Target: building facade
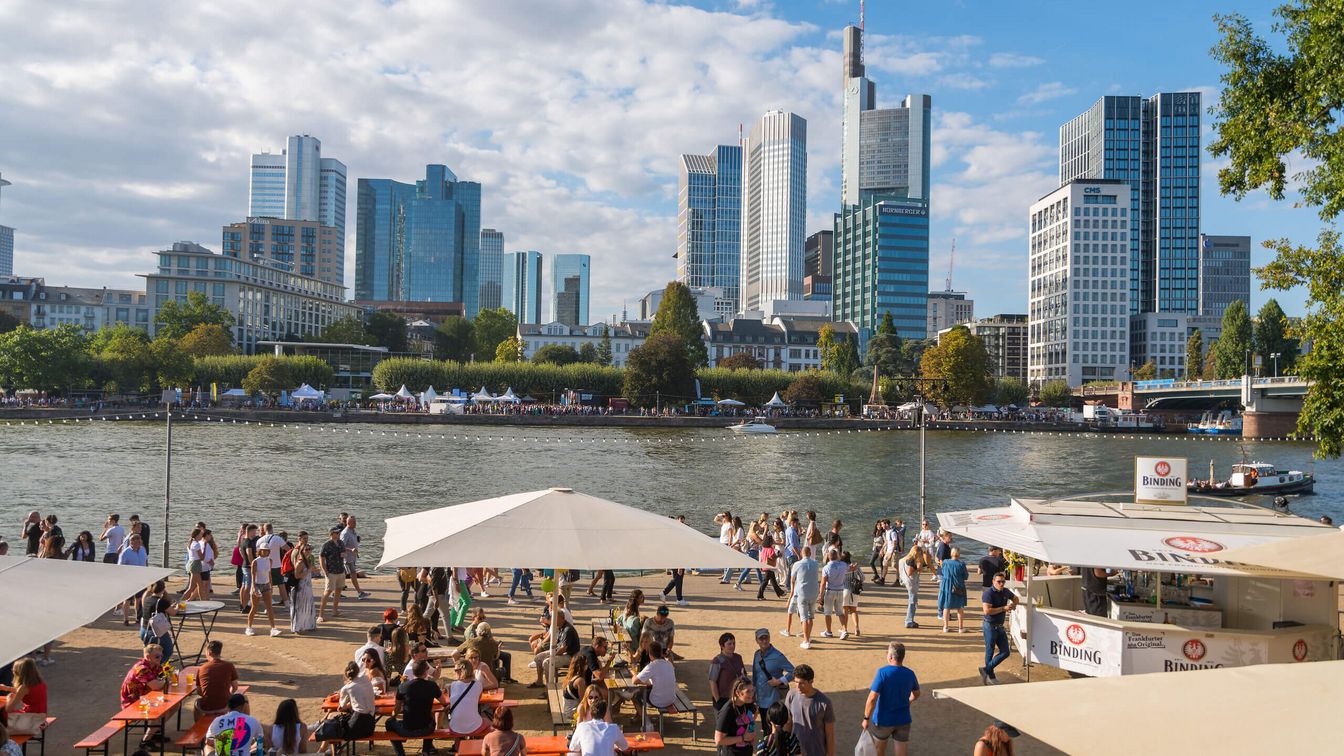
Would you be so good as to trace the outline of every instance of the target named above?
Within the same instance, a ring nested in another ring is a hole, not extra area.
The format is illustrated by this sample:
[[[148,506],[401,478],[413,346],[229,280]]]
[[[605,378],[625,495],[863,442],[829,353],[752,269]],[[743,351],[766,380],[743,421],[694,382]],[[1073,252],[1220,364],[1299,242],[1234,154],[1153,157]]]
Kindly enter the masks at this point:
[[[1129,365],[1129,242],[1132,193],[1128,181],[1100,179],[1092,180],[1077,179],[1041,198],[1029,208],[1029,320],[1028,380],[1036,384],[1059,378],[1076,387],[1093,380],[1122,380]]]
[[[806,238],[805,244],[804,263],[803,300],[830,301],[832,293],[832,282],[834,243],[834,231],[829,229],[816,232]]]
[[[91,334],[105,327],[121,323],[149,331],[153,312],[144,292],[118,289],[47,286],[43,278],[11,277],[0,278],[0,310],[37,330],[49,329],[68,324],[76,325]]]
[[[6,277],[13,276],[14,229],[8,226],[0,225],[0,277]],[[0,175],[0,199],[3,194],[3,187],[13,185]]]
[[[1130,338],[1131,350],[1129,370],[1133,371],[1151,361],[1157,369],[1157,378],[1183,378],[1186,374],[1186,349],[1189,332],[1188,316],[1183,313],[1144,313],[1130,317]],[[1133,376],[1131,372],[1126,375],[1127,379]]]
[[[930,195],[931,115],[931,97],[927,95],[906,95],[899,107],[878,109],[875,83],[866,77],[862,54],[862,29],[849,25],[843,32],[842,81],[843,89],[841,205],[847,207],[861,204],[867,199],[879,196],[890,196],[928,199]]]
[[[462,301],[468,317],[474,318],[479,306],[481,184],[459,180],[446,166],[433,164],[426,166],[426,178],[412,185],[387,179],[362,179],[358,180],[355,299],[374,300]]]
[[[899,336],[903,339],[924,339],[933,336],[927,331],[929,280],[929,221],[927,200],[911,198],[870,198],[863,204],[851,207],[834,216],[834,271],[832,305],[834,320],[852,322],[859,328],[861,342],[877,330],[885,314],[890,313]]]
[[[1015,378],[1025,381],[1028,375],[1028,316],[1024,314],[1000,314],[977,320],[967,325],[971,332],[982,340],[989,355],[995,378]]]
[[[344,286],[344,261],[340,250],[342,234],[339,229],[323,225],[317,221],[305,221],[266,217],[252,217],[243,222],[224,226],[222,232],[222,253],[228,256],[268,263],[284,270],[338,285]]]
[[[480,249],[480,266],[479,309],[492,309],[501,307],[502,270],[504,249],[504,234],[497,230],[488,228],[481,230]]]
[[[943,291],[930,291],[927,296],[927,321],[926,330],[928,334],[937,334],[956,325],[969,323],[974,320],[974,301],[967,298],[965,292]]]
[[[721,288],[736,307],[739,293],[739,268],[741,259],[742,167],[742,146],[719,145],[708,155],[681,155],[678,188],[677,280],[692,288]]]
[[[751,354],[763,368],[794,372],[820,368],[821,358],[817,343],[822,325],[830,324],[837,340],[844,341],[857,338],[857,332],[851,324],[831,322],[823,318],[799,317],[778,315],[769,317],[740,316],[727,321],[703,323],[710,366],[717,366],[724,359],[739,354]]]
[[[742,192],[742,239],[739,275],[740,289],[738,312],[761,308],[762,302],[778,299],[802,299],[802,288],[806,209],[806,121],[798,115],[782,111],[772,111],[765,114],[752,128],[745,144]]]
[[[691,295],[696,300],[698,316],[701,321],[713,321],[731,319],[736,313],[735,302],[729,298],[725,290],[717,286],[707,288],[691,288]],[[638,321],[651,322],[662,301],[665,289],[656,289],[647,294],[639,300]]]
[[[194,242],[179,242],[158,253],[157,272],[145,274],[147,298],[155,315],[167,301],[185,302],[189,293],[196,292],[205,295],[210,302],[225,307],[236,319],[232,329],[235,344],[246,354],[253,353],[259,341],[280,341],[320,335],[325,327],[340,319],[361,314],[361,309],[344,301],[344,287],[280,269],[270,264],[216,253]],[[157,335],[157,326],[151,326],[150,335]]]
[[[589,317],[589,294],[591,257],[585,254],[556,254],[551,256],[551,277],[550,320],[574,326],[588,325]]]
[[[519,251],[504,254],[503,259],[501,297],[501,306],[514,313],[520,324],[539,324],[541,319],[542,275],[542,255],[535,251]]]
[[[344,265],[347,167],[338,159],[321,157],[321,140],[309,135],[295,135],[288,138],[286,149],[278,155],[267,153],[252,154],[248,218],[265,217],[289,220],[315,222],[332,229],[338,262],[330,267],[322,278],[344,284]],[[313,276],[316,271],[303,274]]]
[[[1200,300],[1199,315],[1215,318],[1220,322],[1228,306],[1234,301],[1240,300],[1250,307],[1251,253],[1251,238],[1247,236],[1232,236],[1200,235],[1199,290]]]
[[[551,345],[567,346],[579,351],[586,344],[598,348],[606,331],[611,342],[612,366],[624,367],[631,351],[644,343],[648,335],[649,323],[626,322],[618,324],[600,323],[578,326],[555,322],[540,324],[519,322],[517,335],[524,345],[524,358],[530,361],[540,348]]]

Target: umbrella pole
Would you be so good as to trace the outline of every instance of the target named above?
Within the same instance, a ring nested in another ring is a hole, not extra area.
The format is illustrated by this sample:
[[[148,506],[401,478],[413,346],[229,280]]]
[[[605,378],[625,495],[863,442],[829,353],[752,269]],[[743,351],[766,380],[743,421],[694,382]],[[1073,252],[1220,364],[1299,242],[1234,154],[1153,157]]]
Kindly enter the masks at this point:
[[[1032,595],[1032,580],[1035,564],[1035,559],[1029,556],[1027,560],[1026,581],[1026,630],[1025,653],[1023,653],[1023,659],[1026,681],[1030,683],[1030,671],[1031,637],[1034,603]]]

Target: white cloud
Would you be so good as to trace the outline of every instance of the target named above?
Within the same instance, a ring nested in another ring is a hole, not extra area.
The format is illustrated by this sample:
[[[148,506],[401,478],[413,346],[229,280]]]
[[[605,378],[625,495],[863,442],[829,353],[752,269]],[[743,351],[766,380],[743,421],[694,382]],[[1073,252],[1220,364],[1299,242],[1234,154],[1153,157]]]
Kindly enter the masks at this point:
[[[1033,91],[1024,94],[1018,98],[1018,103],[1025,105],[1036,105],[1050,100],[1075,94],[1076,89],[1066,86],[1059,81],[1039,84]]]
[[[988,65],[992,68],[1023,68],[1036,66],[1045,63],[1044,59],[1038,57],[1013,53],[994,53],[989,56]]]
[[[946,88],[968,90],[979,90],[984,89],[990,86],[991,82],[969,73],[957,73],[940,77],[938,81],[941,87]]]

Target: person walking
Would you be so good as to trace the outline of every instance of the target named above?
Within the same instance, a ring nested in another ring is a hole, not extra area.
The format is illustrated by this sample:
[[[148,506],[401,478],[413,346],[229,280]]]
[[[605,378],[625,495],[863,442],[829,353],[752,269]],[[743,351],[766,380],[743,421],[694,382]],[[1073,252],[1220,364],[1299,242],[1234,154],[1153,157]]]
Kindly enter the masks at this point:
[[[849,552],[843,552],[841,556],[842,560],[850,565],[842,598],[842,602],[845,615],[845,622],[852,624],[853,634],[857,636],[861,635],[859,620],[859,604],[858,597],[862,594],[864,581],[862,566],[853,561]]]
[[[299,531],[298,542],[290,553],[292,569],[292,577],[296,584],[290,596],[290,606],[291,630],[297,634],[315,630],[317,625],[313,589],[313,576],[317,561],[312,554],[308,531]]]
[[[950,632],[949,624],[951,612],[956,611],[959,633],[965,633],[964,616],[967,599],[967,582],[969,578],[967,566],[960,559],[959,548],[951,547],[949,558],[943,561],[939,569],[941,578],[938,595],[938,609],[942,622],[944,634]]]
[[[782,560],[779,549],[774,538],[770,534],[763,537],[761,548],[758,553],[758,560],[763,565],[763,569],[759,570],[763,575],[759,585],[757,600],[764,600],[764,595],[767,585],[772,586],[777,598],[782,598],[785,594],[780,585],[777,574],[778,565]]]
[[[320,561],[325,574],[324,591],[318,610],[316,622],[326,622],[326,612],[328,599],[332,600],[332,616],[340,616],[339,604],[345,581],[345,570],[344,549],[341,539],[342,528],[334,525],[329,532],[329,541],[324,544],[320,552]]]
[[[906,588],[907,596],[907,609],[905,617],[905,628],[910,629],[918,629],[920,625],[914,620],[918,604],[918,594],[920,586],[920,577],[923,563],[928,559],[927,552],[916,545],[911,547],[910,551],[898,564],[898,573],[902,585]]]
[[[791,634],[793,614],[798,615],[802,625],[802,641],[799,647],[805,650],[811,649],[811,637],[816,607],[820,591],[820,567],[811,556],[811,546],[803,546],[801,552],[801,559],[790,568],[790,584],[793,586],[789,605],[789,613],[785,628],[780,634],[787,637]]]
[[[841,557],[841,553],[834,549],[828,554],[829,558],[822,572],[820,593],[825,624],[822,637],[833,638],[832,617],[838,617],[841,627],[840,639],[848,639],[848,623],[843,600],[851,565]]]
[[[879,569],[883,562],[886,551],[886,542],[887,522],[884,518],[875,523],[872,536],[872,551],[869,566],[872,571],[874,582],[879,584],[883,583],[882,574]]]
[[[714,523],[720,527],[719,540],[720,544],[728,548],[732,548],[734,539],[734,530],[733,517],[728,510],[715,514]],[[732,568],[725,567],[720,580],[720,584],[726,584],[730,582]]]
[[[259,604],[264,608],[270,628],[270,635],[274,637],[283,634],[275,625],[273,601],[273,587],[271,583],[271,568],[270,549],[268,544],[259,544],[257,548],[257,557],[253,560],[251,573],[252,585],[252,599],[244,634],[250,636],[255,635],[253,624]]]
[[[995,668],[1010,656],[1009,642],[1005,622],[1006,615],[1015,608],[1018,602],[1015,595],[1006,588],[1006,577],[1002,572],[993,577],[991,588],[984,589],[982,596],[982,608],[984,615],[982,627],[985,647],[985,665],[978,670],[983,685],[997,685],[998,681],[995,675]]]
[[[512,582],[507,594],[508,605],[519,605],[516,596],[519,587],[525,592],[529,601],[535,600],[532,590],[532,572],[530,568],[519,568],[515,567],[512,571]]]
[[[835,756],[835,744],[834,740],[835,714],[831,699],[814,687],[814,672],[810,665],[800,663],[794,672],[796,688],[789,690],[785,698],[785,703],[789,711],[792,732],[800,746],[801,756]]]
[[[128,538],[127,543],[118,556],[117,564],[146,567],[148,563],[148,554],[143,545],[139,534],[134,534]],[[142,603],[144,590],[126,599],[123,605],[123,625],[131,625],[132,611],[138,617]]]
[[[913,671],[904,665],[906,650],[902,643],[892,641],[888,646],[886,664],[878,670],[870,687],[864,708],[862,727],[865,733],[877,741],[877,756],[886,756],[888,741],[895,741],[894,756],[907,756],[912,719],[910,706],[921,695],[917,677]]]
[[[362,590],[359,585],[357,571],[357,563],[360,538],[356,532],[357,521],[355,516],[351,515],[346,518],[344,529],[340,530],[340,540],[344,549],[345,573],[351,585],[356,592],[356,598],[360,600],[367,598],[370,594]]]
[[[992,587],[993,577],[999,573],[1006,573],[1007,567],[1007,562],[1003,555],[1003,549],[999,546],[991,545],[988,549],[988,554],[979,561],[979,568],[982,584],[982,589]]]
[[[795,671],[795,667],[780,650],[772,645],[769,629],[759,627],[754,634],[758,649],[754,652],[751,673],[751,680],[754,685],[756,704],[761,707],[767,709],[777,701],[782,700]]]
[[[682,568],[674,568],[669,570],[670,580],[661,593],[661,598],[663,602],[669,601],[669,593],[674,592],[677,605],[682,606],[688,606],[688,602],[684,599],[683,592],[684,579],[686,570]]]

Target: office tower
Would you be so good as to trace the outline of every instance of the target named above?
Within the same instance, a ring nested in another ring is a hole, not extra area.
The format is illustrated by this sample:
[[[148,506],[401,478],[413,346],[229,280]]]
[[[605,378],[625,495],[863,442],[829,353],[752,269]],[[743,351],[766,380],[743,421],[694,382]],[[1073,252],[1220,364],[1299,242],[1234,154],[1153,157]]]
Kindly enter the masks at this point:
[[[1250,271],[1251,240],[1250,236],[1234,236],[1200,235],[1200,275],[1199,286],[1200,300],[1199,315],[1205,318],[1212,318],[1221,323],[1224,312],[1233,301],[1240,300],[1250,307]]]
[[[503,254],[501,297],[501,306],[514,313],[519,323],[539,324],[541,322],[542,264],[541,253],[534,251],[519,251]]]
[[[878,109],[875,83],[866,77],[862,54],[862,29],[851,25],[843,31],[843,53],[842,188],[842,208],[861,204],[866,197],[889,196],[929,199],[930,194],[930,169],[931,97],[927,95],[906,95],[899,107]]]
[[[493,309],[501,306],[502,261],[504,246],[504,235],[500,231],[488,228],[481,230],[480,253],[480,268],[479,305],[480,309]]]
[[[222,253],[227,256],[259,262],[267,262],[273,267],[344,287],[343,264],[339,229],[314,221],[290,220],[267,217],[255,217],[223,227]]]
[[[1029,210],[1029,335],[1028,380],[1033,383],[1062,378],[1075,387],[1092,380],[1120,380],[1125,378],[1130,356],[1129,226],[1133,211],[1132,185],[1125,179],[1075,179],[1032,204]]]
[[[1193,315],[1199,313],[1199,199],[1201,94],[1197,92],[1159,93],[1145,99],[1137,96],[1106,96],[1060,128],[1060,186],[1074,179],[1118,179],[1130,185],[1132,214],[1127,225],[1130,258],[1128,280],[1130,313],[1159,312],[1180,312]]]
[[[745,145],[742,193],[742,237],[739,276],[740,292],[739,311],[758,310],[771,300],[801,299],[806,210],[806,121],[798,115],[778,110],[766,113],[751,129]]]
[[[926,330],[929,338],[937,338],[940,331],[951,328],[956,325],[968,323],[974,320],[974,301],[967,298],[965,292],[945,291],[930,291],[927,296],[927,323]]]
[[[990,359],[992,375],[996,378],[1017,378],[1025,381],[1027,377],[1028,317],[1024,314],[999,314],[988,318],[978,320],[967,325],[971,332],[982,340]]]
[[[588,326],[589,310],[590,256],[585,254],[552,254],[551,299],[550,322],[558,322],[572,326]]]
[[[708,155],[681,155],[678,194],[677,279],[691,288],[722,288],[736,310],[739,297],[739,270],[741,251],[741,212],[742,146],[721,145]]]
[[[340,160],[321,157],[321,140],[308,135],[295,135],[288,138],[286,149],[279,154],[261,153],[252,155],[248,218],[266,217],[300,221],[313,221],[335,229],[337,260],[335,266],[338,276],[334,282],[344,285],[344,253],[346,209],[346,167]]]
[[[806,238],[805,244],[804,263],[803,299],[811,301],[830,301],[832,296],[832,280],[834,245],[834,231],[829,229],[816,232]]]
[[[252,155],[250,172],[249,217],[266,217],[285,218],[286,170],[286,156],[283,150],[281,154],[261,153]]]
[[[0,224],[0,276],[13,276],[14,229]],[[3,195],[3,187],[12,185],[12,183],[6,180],[0,174],[0,195]]]
[[[929,277],[929,215],[927,199],[867,197],[861,204],[849,207],[834,216],[834,249],[832,303],[834,321],[852,321],[859,330],[861,342],[875,333],[885,314],[890,314],[901,339],[925,339],[935,336],[927,332],[927,304]]]
[[[426,178],[412,185],[387,179],[359,179],[357,203],[356,300],[462,302],[467,318],[474,318],[479,308],[480,209],[481,193],[480,183],[461,181],[444,165],[431,164],[426,167]]]

